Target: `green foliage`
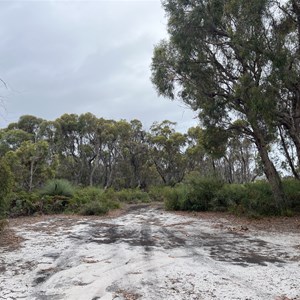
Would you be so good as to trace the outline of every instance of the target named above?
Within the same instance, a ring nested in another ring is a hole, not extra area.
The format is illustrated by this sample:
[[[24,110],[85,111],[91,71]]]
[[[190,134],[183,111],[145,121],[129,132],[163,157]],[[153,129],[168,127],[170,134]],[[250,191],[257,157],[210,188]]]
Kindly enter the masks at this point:
[[[129,203],[146,203],[150,202],[150,200],[149,195],[145,192],[144,192],[139,189],[124,189],[115,193],[117,198],[120,202]]]
[[[74,188],[69,181],[68,181],[64,179],[55,179],[48,181],[44,187],[41,191],[41,195],[56,196],[62,196],[69,197],[73,196],[74,192]]]
[[[183,1],[179,0],[162,0],[168,21],[168,39],[160,42],[154,49],[152,61],[152,81],[160,95],[173,99],[179,99],[195,111],[199,111],[201,122],[206,128],[203,138],[203,146],[215,159],[224,156],[227,148],[227,134],[234,129],[253,140],[263,163],[266,176],[270,182],[275,202],[282,208],[286,202],[278,173],[268,155],[270,151],[267,147],[275,140],[276,126],[280,123],[289,128],[289,133],[300,153],[298,144],[299,131],[292,133],[299,121],[296,107],[298,91],[295,87],[299,81],[299,69],[294,62],[299,56],[299,41],[297,37],[297,25],[290,31],[278,31],[287,20],[292,23],[297,16],[299,8],[293,1],[286,1],[286,8],[282,10],[279,2],[264,0],[241,1],[231,0],[226,1],[214,0]],[[290,121],[285,121],[286,107],[291,107]],[[282,75],[287,72],[294,75],[294,80],[287,80]],[[273,12],[277,9],[281,12],[274,23]],[[212,197],[197,190],[196,194],[201,194],[201,198]],[[253,73],[253,62],[260,71]],[[209,203],[203,203],[202,209],[208,209]],[[284,63],[275,63],[279,56]],[[236,123],[237,118],[244,120]],[[290,97],[289,93],[295,95]]]
[[[94,187],[88,187],[76,190],[70,202],[70,210],[74,212],[78,212],[85,215],[99,215],[107,213],[109,210],[119,208],[120,206],[119,202],[114,191],[109,189],[105,191],[102,189]]]
[[[178,185],[173,188],[169,187],[161,192],[166,209],[171,210],[208,211],[230,211],[238,215],[246,215],[252,217],[269,216],[282,214],[289,216],[296,212],[300,211],[300,182],[292,179],[283,181],[284,188],[287,195],[288,203],[288,208],[284,211],[280,211],[275,205],[271,188],[269,183],[265,181],[258,181],[253,183],[243,184],[223,184],[220,180],[213,178],[192,177],[183,184]]]
[[[68,210],[68,209],[70,205],[70,198],[66,196],[62,195],[55,195],[51,196],[49,195],[45,195],[40,199],[39,204],[39,212],[46,214],[53,214],[62,213]]]
[[[15,185],[17,189],[32,191],[34,187],[37,187],[41,185],[51,176],[52,172],[51,167],[49,164],[49,145],[47,141],[40,141],[36,142],[28,141],[24,141],[17,150],[13,151],[8,151],[5,155],[5,159],[9,165],[11,169],[14,174],[15,180]]]
[[[164,194],[165,201],[164,201],[166,209],[171,210],[177,210],[200,211],[204,211],[217,209],[219,205],[217,196],[224,183],[218,179],[214,178],[190,177],[184,184],[180,184],[173,188],[165,189]]]
[[[186,160],[183,154],[183,149],[186,144],[186,136],[182,134],[175,131],[174,126],[177,124],[166,120],[160,123],[155,122],[151,127],[148,135],[148,139],[150,144],[151,150],[151,158],[155,166],[158,173],[161,177],[164,184],[172,186],[182,181],[184,177],[186,166]]]
[[[81,206],[91,202],[100,201],[101,201],[105,198],[104,194],[104,190],[99,188],[93,187],[88,187],[84,188],[78,188],[75,192],[72,198],[70,203],[73,210],[78,210]]]
[[[287,196],[288,201],[288,205],[289,209],[296,212],[300,212],[300,184],[299,180],[291,179],[286,179],[284,180],[283,181],[283,187],[285,192]]]
[[[204,177],[192,177],[187,180],[187,184],[189,188],[188,196],[186,200],[182,205],[182,209],[184,210],[205,211],[213,209],[218,206],[218,202],[216,201],[216,197],[219,191],[223,187],[223,183],[220,179],[212,177],[202,178]]]
[[[269,183],[265,181],[257,181],[257,182],[246,184],[246,192],[245,196],[246,196],[243,200],[241,204],[245,207],[247,215],[253,213],[264,215],[275,215],[280,213],[277,208],[274,202],[272,191]]]
[[[40,197],[37,193],[21,191],[22,192],[15,193],[17,192],[13,193],[9,196],[9,212],[8,212],[10,217],[27,216],[32,215],[38,212],[43,212],[42,208],[43,206],[41,200],[40,202]]]
[[[109,210],[110,209],[108,204],[105,202],[95,201],[91,201],[93,202],[86,203],[82,208],[80,211],[80,214],[85,215],[101,215],[106,214]]]
[[[151,200],[151,201],[158,202],[164,202],[166,198],[166,194],[168,194],[168,191],[172,190],[170,187],[166,186],[156,185],[158,186],[151,186],[148,191],[148,194]]]
[[[167,187],[163,190],[164,202],[165,208],[168,210],[186,210],[185,207],[187,202],[188,196],[188,189],[186,185],[180,184],[173,188],[169,187]]]
[[[244,184],[225,184],[219,191],[217,194],[217,198],[219,203],[224,207],[227,208],[235,206],[240,204],[242,200],[245,196],[247,190]]]
[[[0,171],[1,169],[0,176],[0,219],[5,216],[8,208],[8,199],[7,199],[9,195],[12,190],[13,184],[13,175],[9,167],[5,161],[4,160],[0,160]]]
[[[219,203],[223,203],[224,207],[238,215],[246,215],[254,217],[262,215],[276,215],[280,213],[275,204],[272,193],[271,188],[268,182],[264,181],[259,181],[254,183],[244,184],[226,184],[220,191],[217,196]]]

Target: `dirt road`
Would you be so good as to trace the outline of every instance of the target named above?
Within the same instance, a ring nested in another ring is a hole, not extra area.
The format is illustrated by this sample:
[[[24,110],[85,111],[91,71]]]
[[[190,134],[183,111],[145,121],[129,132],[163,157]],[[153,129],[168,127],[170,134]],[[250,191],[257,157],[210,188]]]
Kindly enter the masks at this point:
[[[280,233],[261,230],[252,230],[242,226],[235,228],[225,219],[211,220],[178,215],[166,212],[158,207],[140,207],[133,207],[119,217],[108,219],[98,218],[75,218],[59,216],[13,228],[24,240],[18,249],[13,250],[0,247],[0,299],[58,300],[63,299],[79,300],[114,299],[156,299],[231,299],[253,300],[282,299],[300,299],[300,233]]]

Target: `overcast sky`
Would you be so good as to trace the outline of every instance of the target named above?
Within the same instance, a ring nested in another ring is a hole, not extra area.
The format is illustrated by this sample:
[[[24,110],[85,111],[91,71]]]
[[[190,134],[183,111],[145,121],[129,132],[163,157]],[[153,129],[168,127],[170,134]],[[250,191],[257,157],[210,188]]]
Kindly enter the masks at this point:
[[[136,118],[142,121],[147,128],[153,122],[167,119],[178,122],[177,130],[183,130],[196,124],[195,113],[186,108],[182,103],[159,98],[150,80],[150,65],[154,45],[167,36],[166,31],[166,19],[159,0],[146,1],[142,0],[130,1],[76,1],[43,1],[6,1],[0,0],[0,76],[7,84],[7,90],[2,86],[0,93],[4,101],[5,110],[1,110],[0,127],[16,121],[20,115],[31,114],[51,121],[65,113],[80,113],[91,112],[97,116],[115,120],[124,119],[130,120]]]

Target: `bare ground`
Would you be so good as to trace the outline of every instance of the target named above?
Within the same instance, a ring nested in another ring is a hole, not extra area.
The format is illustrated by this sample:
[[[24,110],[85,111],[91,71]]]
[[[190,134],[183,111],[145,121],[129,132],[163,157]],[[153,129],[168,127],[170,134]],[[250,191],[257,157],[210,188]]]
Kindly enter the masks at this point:
[[[284,218],[267,218],[259,220],[240,218],[225,213],[171,213],[163,211],[159,205],[128,206],[125,210],[116,211],[105,217],[91,217],[55,215],[13,219],[9,220],[9,226],[0,237],[0,299],[39,299],[43,300],[68,299],[92,300],[101,299],[231,299],[252,300],[267,299],[300,299],[300,217]]]

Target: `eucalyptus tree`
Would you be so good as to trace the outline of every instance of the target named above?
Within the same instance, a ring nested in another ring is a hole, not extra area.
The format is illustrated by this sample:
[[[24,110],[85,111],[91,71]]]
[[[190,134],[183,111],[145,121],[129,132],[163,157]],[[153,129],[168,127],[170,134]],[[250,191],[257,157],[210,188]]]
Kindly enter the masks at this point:
[[[264,167],[264,172],[271,185],[275,201],[278,208],[282,208],[285,204],[285,197],[279,175],[269,155],[270,145],[276,136],[276,125],[278,120],[274,117],[278,111],[277,101],[278,91],[270,81],[270,72],[272,63],[268,54],[263,50],[269,47],[269,40],[273,35],[273,30],[275,26],[273,12],[276,1],[270,0],[227,0],[164,0],[163,5],[168,17],[168,31],[170,36],[169,40],[162,41],[155,47],[152,65],[152,80],[158,91],[162,95],[173,99],[177,98],[183,101],[192,108],[199,111],[199,115],[206,128],[226,132],[234,129],[247,136],[256,146]]]
[[[12,190],[14,181],[12,172],[8,165],[4,160],[5,159],[0,159],[0,170],[1,168],[0,177],[0,232],[1,230],[1,219],[6,216],[5,215],[8,207],[7,198],[7,197]]]
[[[46,180],[50,178],[54,175],[52,166],[49,163],[49,150],[47,141],[39,141],[35,143],[31,141],[24,141],[17,150],[13,151],[8,151],[5,155],[3,159],[10,168],[13,173],[15,181],[16,188],[31,191],[35,188],[41,186]]]
[[[276,93],[275,97],[277,105],[276,116],[278,120],[280,135],[282,142],[286,135],[293,143],[295,147],[298,159],[298,166],[300,163],[300,0],[286,0],[284,1],[273,1],[273,14],[270,20],[271,28],[269,36],[265,36],[269,43],[265,43],[266,48],[264,50],[269,60],[269,80]],[[293,173],[297,177],[295,169],[292,168]],[[286,130],[286,134],[282,133]],[[291,161],[287,162],[291,165]]]
[[[79,127],[79,116],[76,114],[63,114],[62,116],[55,120],[55,135],[54,140],[59,158],[58,176],[69,180],[77,184],[82,184],[82,173],[81,152],[80,154],[81,146],[81,139]]]
[[[186,170],[186,158],[184,154],[184,148],[186,144],[186,137],[185,135],[175,131],[174,126],[175,128],[176,123],[166,120],[160,123],[155,122],[151,127],[148,137],[149,144],[151,149],[150,156],[155,166],[157,171],[161,178],[164,184],[169,185],[173,185],[182,181],[184,177]]]
[[[206,157],[207,159],[207,153],[204,146],[204,131],[201,127],[198,126],[189,128],[186,137],[187,146],[185,150],[185,154],[187,161],[187,171],[190,172],[195,171],[202,175],[206,175],[211,172],[207,170]]]
[[[128,129],[128,134],[126,139],[124,139],[121,145],[122,157],[123,157],[122,164],[122,168],[120,168],[121,175],[124,179],[124,187],[131,188],[135,188],[137,187],[144,188],[147,186],[147,182],[149,167],[150,160],[149,155],[149,146],[147,142],[146,136],[146,132],[143,128],[142,124],[139,120],[135,119],[129,122],[130,126]]]
[[[21,145],[23,142],[32,140],[32,135],[20,129],[10,129],[6,128],[0,130],[0,156],[4,156],[6,152],[11,151],[17,150]]]

